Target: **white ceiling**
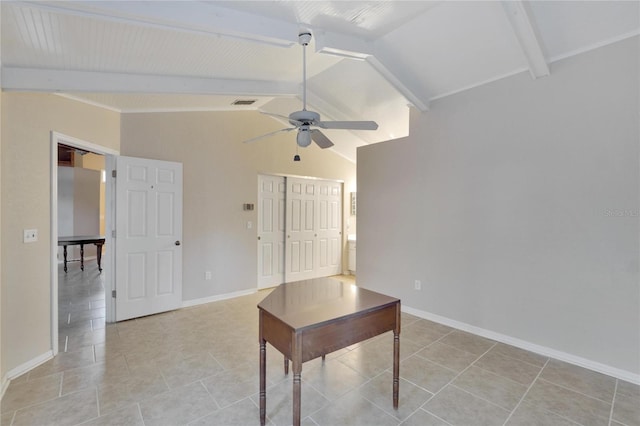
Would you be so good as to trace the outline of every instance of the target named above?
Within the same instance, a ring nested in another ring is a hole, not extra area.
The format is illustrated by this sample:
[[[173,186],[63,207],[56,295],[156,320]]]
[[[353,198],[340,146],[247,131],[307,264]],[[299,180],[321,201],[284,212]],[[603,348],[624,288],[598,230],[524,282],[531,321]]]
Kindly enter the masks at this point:
[[[640,1],[471,1],[91,1],[1,1],[1,46],[2,86],[4,90],[53,92],[123,112],[251,109],[286,115],[301,108],[302,48],[296,43],[299,30],[308,28],[314,35],[307,57],[309,109],[318,111],[325,120],[376,120],[380,126],[376,132],[336,130],[325,132],[336,144],[334,151],[354,161],[357,146],[408,135],[409,105],[427,113],[431,101],[526,70],[536,79],[552,74],[554,61],[640,34]],[[257,99],[253,106],[232,106],[235,99]],[[257,134],[283,126],[275,121],[272,129],[256,129]]]

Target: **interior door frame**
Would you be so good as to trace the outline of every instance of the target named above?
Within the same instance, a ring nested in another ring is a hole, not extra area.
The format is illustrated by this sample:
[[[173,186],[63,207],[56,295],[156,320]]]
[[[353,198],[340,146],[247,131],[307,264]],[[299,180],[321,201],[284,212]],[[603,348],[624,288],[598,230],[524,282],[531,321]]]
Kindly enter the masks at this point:
[[[58,261],[57,257],[58,251],[58,199],[58,144],[63,144],[105,156],[105,169],[107,176],[105,184],[105,253],[103,259],[105,279],[105,301],[106,305],[105,314],[105,322],[112,322],[114,308],[111,297],[106,297],[113,287],[114,283],[114,246],[112,238],[113,217],[111,213],[113,206],[113,181],[108,171],[112,169],[115,157],[119,155],[118,151],[54,131],[50,131],[50,209],[50,240],[51,268],[50,272],[51,292],[51,348],[54,356],[59,352],[58,337]]]

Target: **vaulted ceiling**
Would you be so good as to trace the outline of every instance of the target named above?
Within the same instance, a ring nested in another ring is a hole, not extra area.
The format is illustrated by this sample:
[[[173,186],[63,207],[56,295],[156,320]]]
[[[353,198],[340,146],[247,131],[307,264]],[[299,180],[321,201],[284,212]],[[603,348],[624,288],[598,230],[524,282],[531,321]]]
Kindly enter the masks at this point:
[[[54,92],[125,113],[142,111],[239,110],[249,109],[286,115],[301,108],[302,48],[296,41],[300,30],[310,30],[314,35],[307,53],[308,106],[329,120],[374,120],[380,125],[377,131],[326,130],[337,153],[354,160],[357,146],[407,136],[410,106],[428,114],[431,101],[526,70],[534,80],[553,74],[553,62],[598,47],[640,34],[640,10],[638,1],[470,1],[68,1],[3,1],[1,7],[1,57],[3,90]],[[232,105],[237,99],[257,101],[249,106]],[[275,123],[273,129],[256,129],[257,133],[284,127],[286,123]]]

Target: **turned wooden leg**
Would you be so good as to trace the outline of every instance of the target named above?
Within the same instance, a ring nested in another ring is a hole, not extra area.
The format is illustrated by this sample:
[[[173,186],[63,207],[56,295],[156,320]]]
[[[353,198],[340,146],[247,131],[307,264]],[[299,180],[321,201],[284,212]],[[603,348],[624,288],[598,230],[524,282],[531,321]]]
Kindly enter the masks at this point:
[[[292,343],[292,355],[291,357],[293,373],[293,426],[300,426],[301,418],[301,381],[302,359],[302,344],[300,335],[296,335]]]
[[[99,272],[103,271],[102,270],[101,266],[102,248],[102,244],[96,244],[97,252],[97,261]]]
[[[63,247],[64,265],[64,272],[66,273],[68,269],[67,268],[67,247],[65,244]]]
[[[396,313],[395,324],[393,332],[394,336],[393,347],[393,408],[398,410],[399,390],[399,378],[400,356],[400,346],[399,337],[401,329],[401,307],[399,301],[396,307]]]
[[[265,426],[266,414],[266,341],[263,337],[263,312],[260,308],[259,313],[259,384],[259,399],[260,421],[261,426]]]
[[[399,333],[394,331],[393,366],[393,405],[394,409],[398,409],[399,389],[399,360],[400,356],[399,345]]]
[[[301,419],[301,363],[294,361],[293,364],[293,426],[299,426]]]

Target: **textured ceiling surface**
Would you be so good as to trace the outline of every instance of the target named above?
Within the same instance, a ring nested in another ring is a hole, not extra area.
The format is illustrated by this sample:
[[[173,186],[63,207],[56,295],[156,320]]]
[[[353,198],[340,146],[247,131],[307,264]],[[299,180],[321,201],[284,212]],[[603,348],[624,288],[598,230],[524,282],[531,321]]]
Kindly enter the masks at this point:
[[[250,109],[286,115],[302,106],[302,47],[296,42],[300,30],[310,30],[314,36],[307,52],[308,108],[319,112],[325,120],[376,120],[380,126],[377,131],[328,131],[338,153],[354,160],[357,146],[408,135],[409,106],[427,113],[431,101],[520,72],[528,72],[533,79],[549,77],[554,61],[640,34],[640,2],[636,1],[198,1],[3,1],[1,5],[1,41],[2,85],[4,90],[52,92],[122,112]],[[255,99],[252,106],[232,106],[236,99]]]

